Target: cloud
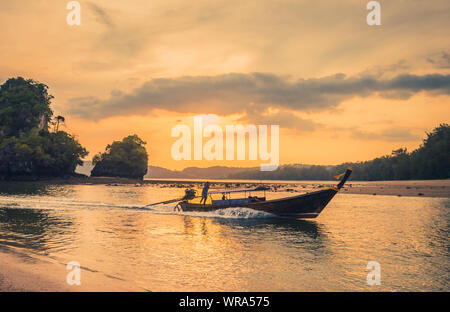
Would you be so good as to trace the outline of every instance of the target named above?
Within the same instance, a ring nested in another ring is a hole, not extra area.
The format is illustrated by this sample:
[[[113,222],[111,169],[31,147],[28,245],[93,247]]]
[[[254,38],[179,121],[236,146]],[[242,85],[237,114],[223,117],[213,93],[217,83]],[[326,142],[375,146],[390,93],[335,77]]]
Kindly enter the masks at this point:
[[[102,8],[93,3],[88,3],[90,9],[94,12],[96,16],[98,21],[106,26],[110,28],[114,28],[114,24],[110,15]]]
[[[279,125],[284,128],[288,128],[293,129],[300,131],[312,131],[322,126],[322,125],[313,121],[314,120],[305,119],[295,115],[292,111],[280,111],[272,113],[262,113],[251,111],[246,113],[243,117],[238,120],[241,122],[250,123],[262,125]]]
[[[427,61],[433,65],[434,67],[442,69],[450,69],[450,53],[448,53],[444,51],[442,51],[442,52],[436,55],[431,56],[427,58]]]
[[[435,74],[421,75],[404,74],[396,76],[390,79],[378,79],[372,76],[357,76],[347,78],[343,73],[320,78],[302,79],[293,82],[284,77],[272,74],[256,73],[246,74],[232,73],[215,76],[189,76],[171,79],[163,78],[153,79],[128,93],[116,90],[112,91],[109,98],[103,100],[96,97],[88,97],[74,98],[69,101],[70,106],[68,112],[83,118],[92,119],[99,119],[116,115],[131,115],[142,114],[154,109],[161,109],[183,113],[192,113],[203,114],[212,113],[222,115],[251,112],[263,112],[272,107],[283,110],[308,111],[324,110],[334,108],[342,102],[355,96],[366,97],[376,94],[386,97],[406,99],[418,92],[425,91],[435,94],[450,94],[450,75]]]
[[[97,21],[106,29],[98,36],[93,48],[96,54],[100,51],[106,52],[113,57],[113,61],[107,62],[103,61],[87,61],[85,69],[89,70],[91,66],[94,69],[98,69],[113,67],[119,63],[123,64],[124,62],[120,62],[120,58],[134,56],[140,53],[148,43],[147,34],[144,28],[132,22],[123,22],[120,17],[112,14],[107,10],[91,2],[88,6],[90,10],[94,15]]]
[[[420,140],[420,136],[413,134],[410,129],[406,128],[398,127],[392,127],[394,128],[389,128],[382,131],[378,133],[372,132],[365,132],[358,129],[353,131],[353,137],[358,139],[365,140],[378,140],[382,141],[401,142],[415,141]]]
[[[400,60],[392,64],[386,65],[379,65],[373,66],[367,69],[360,73],[360,76],[372,76],[378,78],[391,78],[397,75],[406,73],[412,69],[410,62],[404,59],[400,59]]]

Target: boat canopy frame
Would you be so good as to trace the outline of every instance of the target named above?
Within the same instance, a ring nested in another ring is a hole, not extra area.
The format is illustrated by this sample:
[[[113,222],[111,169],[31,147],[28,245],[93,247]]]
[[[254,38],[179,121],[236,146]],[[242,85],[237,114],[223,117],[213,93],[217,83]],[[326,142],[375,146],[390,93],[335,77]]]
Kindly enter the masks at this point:
[[[259,191],[263,191],[264,193],[264,198],[266,198],[266,191],[270,189],[269,187],[260,185],[260,186],[255,187],[251,188],[228,189],[215,189],[211,191],[207,192],[212,202],[213,199],[211,195],[220,194],[226,195],[230,196],[230,193],[244,193],[244,197],[246,198],[248,192],[251,197],[251,192]]]
[[[216,189],[208,192],[208,194],[224,194],[241,192],[247,193],[245,192],[260,191],[265,191],[269,189],[268,187],[264,186],[257,186],[259,187],[249,188],[231,189]]]

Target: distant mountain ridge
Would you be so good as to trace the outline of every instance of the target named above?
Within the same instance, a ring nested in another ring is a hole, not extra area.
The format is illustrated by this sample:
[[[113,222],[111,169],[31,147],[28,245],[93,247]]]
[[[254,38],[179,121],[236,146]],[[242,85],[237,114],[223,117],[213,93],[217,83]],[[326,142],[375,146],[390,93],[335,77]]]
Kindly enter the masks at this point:
[[[216,166],[209,167],[205,168],[193,167],[188,167],[180,171],[174,170],[170,170],[162,167],[154,166],[149,166],[148,171],[144,178],[149,179],[159,179],[175,178],[186,179],[205,178],[216,179],[227,178],[232,175],[239,174],[252,170],[251,171],[258,169],[257,167],[242,168],[238,167]]]
[[[204,168],[196,167],[188,167],[181,170],[171,170],[163,167],[155,166],[148,166],[147,174],[144,177],[144,179],[195,179],[199,178],[210,179],[223,179],[236,177],[245,178],[246,175],[250,173],[259,172],[260,168],[258,167],[239,167],[217,166],[213,166]],[[89,176],[91,171],[94,167],[91,161],[84,161],[83,165],[77,167],[76,172],[82,174]],[[295,168],[308,168],[312,165],[295,164],[290,165],[286,165]],[[287,166],[284,165],[280,167]]]

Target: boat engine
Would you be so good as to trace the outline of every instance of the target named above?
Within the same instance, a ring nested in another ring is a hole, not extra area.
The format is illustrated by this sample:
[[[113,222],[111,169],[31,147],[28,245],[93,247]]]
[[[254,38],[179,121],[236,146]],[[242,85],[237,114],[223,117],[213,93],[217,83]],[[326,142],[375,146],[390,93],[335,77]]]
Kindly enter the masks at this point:
[[[196,190],[192,189],[185,189],[185,197],[184,195],[183,200],[188,200],[192,199],[196,197]]]

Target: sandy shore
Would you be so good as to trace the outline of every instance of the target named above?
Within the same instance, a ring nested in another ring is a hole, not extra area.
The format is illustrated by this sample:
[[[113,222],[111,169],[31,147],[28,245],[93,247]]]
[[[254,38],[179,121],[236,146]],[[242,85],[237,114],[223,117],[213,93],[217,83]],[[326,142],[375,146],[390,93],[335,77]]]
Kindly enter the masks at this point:
[[[97,271],[82,267],[81,272],[81,285],[72,285],[67,284],[66,279],[69,270],[66,269],[66,264],[47,256],[25,254],[17,250],[9,249],[0,249],[0,257],[1,261],[0,270],[0,291],[5,292],[69,292],[100,291],[104,292],[113,291],[150,291],[137,286],[130,281],[126,281],[109,276]]]
[[[348,181],[340,192],[350,194],[378,195],[397,196],[437,197],[442,198],[450,198],[450,180],[413,180],[409,181]],[[246,181],[242,183],[232,183],[213,180],[213,188],[236,187],[254,187],[261,184],[268,186],[273,192],[286,191],[294,193],[303,193],[312,191],[316,191],[324,187],[335,186],[338,182],[322,181],[283,181],[283,183],[275,182],[264,182],[262,183]],[[161,184],[166,186],[183,188],[194,187],[200,188],[204,182],[192,181],[166,181],[154,180],[152,181],[146,180],[145,183]]]
[[[422,180],[400,181],[349,181],[342,190],[343,193],[352,194],[382,195],[397,196],[435,197],[450,198],[450,179],[446,180]],[[179,188],[201,188],[204,183],[205,179],[189,181],[187,180],[138,180],[125,178],[105,177],[75,177],[67,179],[55,179],[34,181],[12,182],[15,183],[25,183],[45,185],[96,185],[101,184],[109,186],[129,185],[133,185],[137,187],[144,187],[148,185]],[[315,191],[324,187],[332,186],[337,184],[337,182],[323,181],[285,181],[281,182],[277,181],[265,181],[261,183],[257,181],[251,181],[247,180],[240,182],[232,181],[210,180],[213,184],[213,188],[238,187],[252,187],[263,184],[267,186],[273,191],[286,191],[296,193],[302,193],[311,191]],[[2,180],[0,187],[2,183],[9,183]]]
[[[349,182],[343,189],[343,193],[354,194],[382,195],[401,196],[435,197],[446,198],[450,198],[450,180],[423,180],[421,181],[396,181],[364,182]]]

